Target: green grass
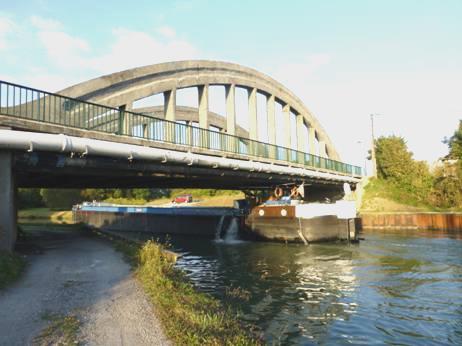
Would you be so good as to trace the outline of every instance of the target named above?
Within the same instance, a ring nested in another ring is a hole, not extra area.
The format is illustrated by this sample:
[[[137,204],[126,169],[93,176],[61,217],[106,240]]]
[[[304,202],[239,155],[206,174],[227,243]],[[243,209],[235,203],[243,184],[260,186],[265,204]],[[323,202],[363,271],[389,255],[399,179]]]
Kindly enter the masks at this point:
[[[174,258],[163,246],[153,241],[148,241],[143,246],[123,241],[115,241],[115,245],[118,250],[123,252],[135,268],[136,276],[141,283],[146,293],[155,307],[166,333],[173,342],[179,345],[260,345],[261,343],[251,332],[252,327],[245,328],[239,320],[237,314],[230,309],[223,306],[219,301],[208,294],[199,291],[195,288],[182,271],[174,266]]]
[[[147,200],[143,199],[127,198],[109,198],[103,201],[105,202],[114,204],[125,205],[143,205],[147,203]]]
[[[29,209],[18,210],[18,221],[21,223],[44,223],[67,224],[73,224],[72,215],[72,211],[68,210],[56,211],[58,210],[52,210],[48,208],[33,208]]]
[[[26,263],[23,257],[17,254],[0,251],[0,289],[4,288],[19,278],[24,268]]]
[[[243,198],[244,196],[241,191],[233,190],[198,189],[172,189],[170,197],[165,197],[149,200],[129,198],[109,198],[104,200],[104,202],[116,204],[129,205],[146,205],[144,204],[155,205],[166,204],[172,201],[177,196],[187,194],[191,194],[195,202],[200,201],[204,202],[211,201],[207,206],[212,206],[215,204],[219,206],[225,205],[228,206],[232,206],[232,202],[234,199]]]
[[[380,179],[371,179],[365,188],[362,204],[362,211],[379,211],[383,212],[392,211],[439,211],[427,203],[423,203],[414,196],[400,187]],[[379,200],[380,206],[375,205]]]
[[[57,345],[68,346],[72,345],[74,346],[79,344],[77,336],[81,323],[75,315],[67,315],[55,314],[47,312],[42,315],[42,319],[49,321],[49,325],[34,339],[34,344],[39,345]]]

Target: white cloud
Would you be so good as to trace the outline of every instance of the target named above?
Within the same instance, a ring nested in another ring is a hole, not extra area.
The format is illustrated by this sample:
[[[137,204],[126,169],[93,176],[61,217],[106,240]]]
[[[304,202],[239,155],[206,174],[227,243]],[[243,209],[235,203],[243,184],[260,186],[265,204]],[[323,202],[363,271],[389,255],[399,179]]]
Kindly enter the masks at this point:
[[[191,59],[196,58],[199,54],[198,50],[189,42],[178,38],[172,38],[168,40],[160,40],[156,37],[147,33],[137,31],[133,31],[125,28],[118,28],[113,30],[114,42],[109,48],[107,53],[95,58],[89,59],[86,62],[89,67],[101,73],[110,73],[130,68],[157,63],[178,60]]]
[[[170,39],[174,39],[176,37],[176,33],[174,29],[168,26],[162,26],[157,29],[157,32],[166,38]]]
[[[57,31],[62,29],[63,27],[62,23],[56,20],[52,19],[44,18],[37,16],[31,16],[30,19],[31,24],[38,29],[42,31]]]
[[[52,62],[59,67],[70,68],[81,67],[86,64],[81,54],[90,50],[88,43],[84,40],[80,38],[72,36],[62,31],[39,31],[37,34],[40,41],[46,50],[47,54]]]
[[[0,50],[6,50],[8,47],[8,36],[15,30],[16,26],[14,22],[9,18],[5,17],[0,17]]]
[[[198,50],[188,41],[177,36],[174,28],[167,26],[158,27],[154,33],[149,33],[131,30],[126,28],[116,28],[112,30],[112,37],[108,39],[103,47],[91,46],[96,44],[89,39],[72,33],[66,30],[65,25],[58,20],[36,16],[24,18],[16,23],[6,15],[0,14],[0,51],[8,48],[8,54],[3,57],[10,66],[5,65],[4,72],[10,76],[9,80],[47,90],[56,90],[90,78],[131,68],[168,61],[197,58],[199,54]],[[20,60],[24,68],[15,73],[9,71],[15,71]],[[34,59],[29,59],[26,53],[34,51]]]

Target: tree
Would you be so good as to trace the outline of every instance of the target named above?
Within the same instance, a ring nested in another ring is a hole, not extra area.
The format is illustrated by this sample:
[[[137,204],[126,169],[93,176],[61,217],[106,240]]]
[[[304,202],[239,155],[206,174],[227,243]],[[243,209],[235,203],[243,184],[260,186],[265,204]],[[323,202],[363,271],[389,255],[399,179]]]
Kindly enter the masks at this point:
[[[462,119],[461,121],[460,119],[458,128],[454,133],[449,139],[445,139],[444,141],[449,147],[449,153],[448,158],[451,159],[462,160]]]
[[[40,189],[34,188],[19,188],[18,191],[18,206],[20,209],[29,208],[34,208],[41,207],[43,206],[43,202],[42,197],[40,193]]]
[[[412,172],[413,154],[408,149],[405,141],[402,137],[392,136],[387,137],[379,137],[375,142],[376,150],[377,172],[379,178],[393,181],[397,183],[402,183],[409,180],[410,173]]]
[[[131,194],[133,197],[133,198],[137,199],[148,200],[151,196],[150,190],[146,188],[134,188],[136,189],[132,189]]]
[[[72,206],[82,200],[81,191],[77,189],[41,189],[40,193],[46,206],[50,208],[50,209],[65,210],[72,208]]]
[[[441,208],[449,208],[462,206],[462,179],[460,179],[461,174],[460,171],[460,167],[457,168],[458,171],[455,175],[447,173],[444,167],[443,167],[436,170],[435,175],[434,191],[433,192],[434,205]]]
[[[408,149],[405,141],[402,137],[392,136],[387,137],[380,137],[375,141],[378,178],[383,180],[391,184],[400,191],[401,195],[406,197],[402,199],[413,200],[426,204],[430,201],[433,184],[433,178],[426,163],[422,161],[417,161],[413,159],[413,154]]]

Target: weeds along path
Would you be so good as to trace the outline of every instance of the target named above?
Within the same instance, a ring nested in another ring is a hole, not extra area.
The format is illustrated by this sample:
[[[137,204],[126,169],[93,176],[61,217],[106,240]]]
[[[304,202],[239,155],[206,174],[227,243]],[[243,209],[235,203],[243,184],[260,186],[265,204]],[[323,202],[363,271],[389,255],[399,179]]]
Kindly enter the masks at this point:
[[[15,284],[0,292],[0,345],[55,344],[71,341],[86,345],[169,345],[152,307],[130,272],[130,267],[109,243],[95,237],[88,236],[73,230],[47,230],[48,226],[41,226],[38,230],[26,233],[33,243],[39,245],[41,253],[28,256],[28,266],[22,276]]]

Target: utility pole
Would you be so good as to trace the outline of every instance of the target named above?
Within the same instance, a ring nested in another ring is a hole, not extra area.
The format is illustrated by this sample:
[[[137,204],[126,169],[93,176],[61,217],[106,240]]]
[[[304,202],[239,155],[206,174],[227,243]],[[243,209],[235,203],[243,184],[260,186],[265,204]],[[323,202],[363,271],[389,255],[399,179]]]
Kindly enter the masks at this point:
[[[371,133],[372,137],[371,148],[370,154],[371,152],[372,170],[372,175],[375,179],[377,176],[377,166],[375,149],[375,145],[374,126],[374,116],[376,116],[379,114],[370,114],[371,122]]]

